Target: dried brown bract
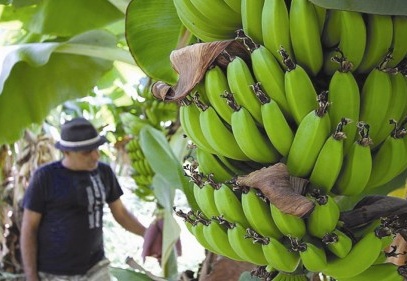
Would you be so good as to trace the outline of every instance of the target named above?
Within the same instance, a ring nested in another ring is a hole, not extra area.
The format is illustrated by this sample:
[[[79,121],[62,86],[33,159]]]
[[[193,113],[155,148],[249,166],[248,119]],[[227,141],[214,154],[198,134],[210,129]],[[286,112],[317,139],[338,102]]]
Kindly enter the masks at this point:
[[[179,74],[179,78],[177,82],[174,86],[171,86],[162,81],[158,81],[152,85],[152,93],[156,98],[169,101],[177,101],[182,99],[191,92],[194,88],[203,78],[208,68],[215,64],[223,68],[225,68],[229,62],[229,56],[239,56],[246,60],[249,58],[249,53],[246,47],[239,40],[227,40],[223,41],[217,41],[205,43],[199,43],[176,50],[171,53],[170,58],[174,70]]]
[[[306,216],[308,214],[313,210],[314,204],[311,200],[297,192],[298,189],[293,187],[290,175],[289,174],[286,165],[282,163],[277,163],[277,164],[257,170],[247,175],[239,176],[236,180],[236,185],[248,186],[254,188],[258,188],[269,200],[274,205],[283,212],[300,217]]]

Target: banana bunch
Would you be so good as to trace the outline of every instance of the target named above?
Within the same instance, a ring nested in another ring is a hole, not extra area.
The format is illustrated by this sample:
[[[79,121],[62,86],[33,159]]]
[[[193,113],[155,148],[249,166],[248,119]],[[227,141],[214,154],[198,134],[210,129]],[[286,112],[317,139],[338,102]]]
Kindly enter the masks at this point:
[[[385,223],[380,219],[361,227],[351,232],[342,227],[340,219],[340,209],[335,197],[317,189],[308,192],[306,196],[315,202],[315,207],[309,215],[301,218],[283,212],[270,203],[264,195],[257,189],[236,185],[232,186],[228,184],[214,181],[211,175],[206,176],[195,167],[189,167],[188,174],[194,183],[193,191],[199,210],[192,210],[187,213],[178,210],[176,214],[184,218],[188,228],[202,246],[210,251],[237,261],[245,261],[260,267],[267,267],[269,272],[274,272],[274,278],[284,275],[287,280],[303,280],[307,272],[320,272],[337,280],[355,280],[359,276],[369,276],[382,268],[381,264],[386,264],[386,251],[391,243],[395,234],[395,230],[389,228],[390,223]],[[402,273],[398,273],[396,266],[382,265],[390,275],[401,280]]]
[[[216,60],[209,66],[197,87],[181,100],[180,123],[186,135],[195,146],[197,171],[192,173],[194,192],[200,215],[188,216],[188,222],[194,230],[194,223],[203,229],[216,228],[220,233],[210,232],[216,239],[224,242],[224,249],[207,238],[201,244],[208,249],[236,260],[248,261],[264,269],[276,280],[301,280],[305,272],[320,272],[337,280],[367,280],[376,273],[380,276],[391,276],[389,280],[402,280],[401,268],[384,262],[385,247],[392,235],[368,226],[363,227],[357,234],[351,233],[341,226],[338,198],[360,196],[365,192],[374,193],[375,189],[388,183],[407,169],[407,79],[403,67],[407,57],[407,17],[370,14],[358,12],[324,9],[307,0],[209,0],[174,0],[178,15],[186,27],[200,40],[206,42],[228,40],[240,41],[247,49],[247,53],[241,55],[222,52],[222,62]],[[280,162],[285,163],[291,176],[309,180],[305,195],[315,203],[315,209],[305,217],[296,217],[281,211],[255,188],[230,185],[233,178]]]
[[[136,195],[148,201],[154,199],[152,186],[151,186],[154,175],[155,174],[147,160],[140,146],[139,141],[137,136],[134,136],[126,145],[125,147],[130,159],[131,165],[133,169],[132,177],[136,184],[136,188],[134,191]]]
[[[335,62],[340,66],[327,83],[328,89],[319,91],[311,75],[300,65],[293,62],[287,51],[282,48],[278,51],[287,69],[282,68],[271,53],[264,47],[256,44],[249,37],[240,37],[249,48],[251,61],[238,56],[232,57],[224,70],[218,65],[209,68],[199,86],[182,100],[180,111],[180,121],[185,133],[200,151],[203,173],[213,173],[218,181],[225,181],[238,174],[236,164],[257,163],[259,168],[286,161],[291,176],[309,179],[313,187],[339,195],[353,196],[387,183],[406,169],[405,157],[399,157],[397,161],[392,161],[398,155],[406,155],[404,140],[407,85],[405,76],[398,71],[377,67],[367,74],[361,86],[357,83],[357,76],[351,72],[351,63],[341,55],[335,57]],[[232,160],[234,164],[225,166],[219,158]],[[385,155],[392,165],[383,166],[385,162],[380,155]],[[398,146],[393,146],[391,140],[397,140]],[[266,77],[272,77],[270,84]],[[392,158],[386,151],[392,151]],[[203,154],[213,154],[204,158]]]
[[[197,38],[205,42],[221,40],[233,38],[236,30],[242,27],[242,21],[240,4],[240,0],[189,0],[173,0],[179,18],[186,28],[190,30]]]

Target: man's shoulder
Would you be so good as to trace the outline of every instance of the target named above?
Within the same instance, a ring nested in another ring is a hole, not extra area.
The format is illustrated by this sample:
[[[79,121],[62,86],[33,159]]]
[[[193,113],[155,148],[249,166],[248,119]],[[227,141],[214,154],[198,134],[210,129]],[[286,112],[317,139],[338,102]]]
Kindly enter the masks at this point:
[[[111,167],[108,163],[101,161],[99,161],[98,165],[98,169],[105,172],[107,171],[111,172],[113,171]]]
[[[44,172],[53,170],[58,169],[60,169],[62,166],[62,164],[60,160],[55,161],[49,162],[48,162],[41,165],[37,168],[37,171]]]

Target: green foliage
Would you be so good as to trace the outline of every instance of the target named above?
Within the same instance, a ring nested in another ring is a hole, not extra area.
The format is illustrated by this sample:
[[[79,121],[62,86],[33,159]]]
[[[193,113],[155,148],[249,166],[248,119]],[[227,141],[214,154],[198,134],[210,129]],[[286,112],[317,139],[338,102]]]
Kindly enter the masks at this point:
[[[176,81],[177,75],[171,66],[170,59],[170,54],[173,50],[186,45],[190,42],[191,36],[184,29],[177,15],[172,1],[162,0],[158,1],[142,0],[133,0],[128,7],[126,15],[126,33],[127,43],[132,54],[138,66],[140,66],[147,75],[155,80],[161,80],[173,85]]]
[[[86,96],[102,75],[112,67],[112,61],[86,56],[79,56],[57,53],[64,43],[41,43],[28,45],[8,46],[1,48],[5,55],[4,66],[0,75],[0,128],[3,132],[0,138],[0,144],[15,142],[21,135],[23,129],[33,123],[39,123],[43,121],[51,109],[67,100]],[[112,35],[103,31],[93,31],[73,39],[78,44],[85,44],[90,48],[94,46],[109,46],[114,47],[115,40]]]
[[[176,157],[166,138],[162,132],[150,126],[144,126],[140,132],[140,145],[151,167],[156,174],[153,180],[153,184],[158,201],[159,204],[168,210],[172,210],[174,198],[175,189],[180,189],[186,194],[188,202],[192,207],[197,207],[192,199],[194,194],[189,194],[192,189],[191,186],[192,184],[184,174],[184,170],[181,164],[181,160]]]
[[[27,28],[30,32],[44,34],[55,34],[59,36],[72,36],[90,30],[100,28],[119,20],[123,19],[123,14],[114,7],[110,2],[103,0],[96,0],[84,1],[78,0],[62,1],[44,0],[38,6],[38,11],[30,21],[27,26]],[[81,19],[75,21],[75,24],[72,24],[74,19]],[[64,13],[60,13],[59,11],[65,11]]]
[[[149,281],[153,280],[146,275],[142,273],[134,271],[134,270],[120,268],[114,267],[110,267],[110,271],[113,276],[117,278],[117,280],[125,281],[128,280]]]

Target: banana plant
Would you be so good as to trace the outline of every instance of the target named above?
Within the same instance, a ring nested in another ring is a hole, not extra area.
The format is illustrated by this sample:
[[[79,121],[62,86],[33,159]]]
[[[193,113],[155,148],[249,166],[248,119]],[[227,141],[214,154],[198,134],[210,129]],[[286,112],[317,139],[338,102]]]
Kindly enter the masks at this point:
[[[0,138],[0,144],[13,143],[21,137],[24,129],[35,123],[40,124],[51,110],[65,101],[89,95],[99,80],[114,67],[116,62],[122,62],[135,66],[134,61],[125,46],[124,35],[124,27],[125,11],[128,1],[114,1],[115,5],[105,0],[92,0],[85,3],[80,1],[58,2],[45,0],[43,1],[3,1],[0,5],[0,24],[5,30],[1,37],[0,58],[0,127],[4,133]]]

